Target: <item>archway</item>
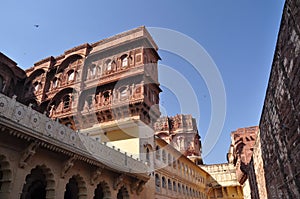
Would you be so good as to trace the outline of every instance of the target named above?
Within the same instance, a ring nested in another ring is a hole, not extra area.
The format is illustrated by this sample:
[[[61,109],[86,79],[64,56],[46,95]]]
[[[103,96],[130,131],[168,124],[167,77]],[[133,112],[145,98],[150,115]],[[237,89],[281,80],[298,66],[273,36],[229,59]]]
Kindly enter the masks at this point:
[[[125,186],[122,186],[119,190],[117,194],[117,199],[129,199],[129,195],[127,190]]]
[[[10,167],[10,165],[5,156],[1,155],[0,156],[0,198],[8,198],[8,196],[10,189],[11,184],[12,174]]]
[[[31,170],[30,175],[29,173],[26,177],[25,184],[24,184],[21,196],[21,199],[40,199],[53,198],[55,197],[54,190],[54,182],[53,175],[50,170],[44,166],[36,166],[35,168]]]
[[[111,192],[110,192],[108,184],[105,182],[104,181],[100,182],[97,186],[97,189],[96,187],[94,194],[94,198],[92,199],[107,199],[111,198]]]
[[[64,196],[64,199],[85,199],[86,197],[86,188],[85,183],[82,178],[78,175],[74,176],[72,176],[69,180],[69,181],[66,185]]]

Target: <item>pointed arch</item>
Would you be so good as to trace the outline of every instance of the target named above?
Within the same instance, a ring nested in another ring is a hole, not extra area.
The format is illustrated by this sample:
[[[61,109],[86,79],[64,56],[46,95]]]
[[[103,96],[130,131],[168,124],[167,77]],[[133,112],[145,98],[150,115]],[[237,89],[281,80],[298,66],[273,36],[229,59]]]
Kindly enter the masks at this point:
[[[35,70],[31,73],[27,79],[26,78],[25,85],[27,85],[29,83],[35,78],[45,73],[45,70],[41,68],[36,70]]]
[[[129,199],[129,194],[127,188],[124,186],[122,186],[119,190],[117,194],[117,199]]]
[[[73,54],[75,55],[71,55],[64,60],[57,69],[56,73],[60,73],[64,71],[69,65],[79,60],[83,59],[83,57],[82,56],[78,54]]]
[[[83,179],[80,175],[73,175],[69,180],[65,188],[64,199],[72,199],[76,198],[81,199],[86,199],[87,197],[87,193],[86,184]]]
[[[54,199],[55,197],[55,183],[53,174],[49,168],[48,169],[45,165],[39,166],[40,165],[37,166],[31,170],[30,174],[27,175],[25,180],[25,184],[23,186],[22,193],[20,198],[23,199],[31,198],[32,199],[43,199],[41,198],[50,199]]]
[[[124,54],[120,57],[121,61],[121,67],[124,68],[128,66],[129,66],[129,62],[128,55],[126,54]]]
[[[155,182],[156,192],[160,192],[161,185],[159,173],[158,175],[156,172],[155,177]]]
[[[94,192],[94,196],[93,199],[109,199],[111,198],[111,194],[109,186],[105,181],[103,181],[99,183],[96,188]]]
[[[73,102],[73,94],[76,93],[76,90],[72,88],[69,87],[62,90],[57,93],[56,94],[48,104],[47,110],[50,111],[52,106],[56,112],[60,112],[63,111],[63,101],[64,97],[66,100],[66,95],[69,95],[71,101],[69,101],[69,104]]]

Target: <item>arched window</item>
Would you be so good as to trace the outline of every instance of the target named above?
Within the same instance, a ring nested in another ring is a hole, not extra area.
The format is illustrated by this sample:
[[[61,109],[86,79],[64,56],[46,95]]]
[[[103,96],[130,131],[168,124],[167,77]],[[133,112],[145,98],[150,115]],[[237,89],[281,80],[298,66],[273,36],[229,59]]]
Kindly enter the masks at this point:
[[[96,68],[95,64],[92,64],[89,69],[89,77],[92,78],[96,75]]]
[[[65,199],[69,199],[78,198],[79,190],[78,183],[74,177],[72,177],[71,179],[70,177],[68,184],[66,186],[64,196]]]
[[[97,187],[94,192],[94,196],[93,199],[100,199],[107,198],[111,198],[110,195],[111,197],[111,193],[109,189],[109,185],[105,182],[104,181],[100,182],[97,186]]]
[[[109,101],[109,91],[105,91],[103,94],[104,100],[105,102]]]
[[[70,82],[74,80],[75,78],[75,74],[74,70],[72,70],[68,72],[68,82]]]
[[[179,182],[178,185],[178,192],[181,193],[181,186]]]
[[[161,187],[160,182],[160,178],[158,174],[155,174],[155,183],[156,191],[160,191],[160,185]]]
[[[99,199],[104,198],[104,193],[103,189],[101,185],[97,185],[97,187],[94,192],[94,196],[95,194],[94,199]]]
[[[183,184],[182,185],[182,193],[185,194],[185,188]]]
[[[34,87],[34,91],[37,92],[41,89],[42,86],[41,83],[40,83],[36,81],[33,85]]]
[[[156,155],[156,159],[159,160],[161,159],[160,152],[160,147],[158,146],[156,146],[156,153],[155,151]]]
[[[168,189],[171,190],[172,190],[172,184],[170,179],[168,179]]]
[[[176,169],[176,162],[177,162],[174,156],[173,159],[173,168]]]
[[[58,86],[58,78],[55,77],[52,82],[52,88],[57,88]]]
[[[189,195],[188,187],[186,185],[186,194]]]
[[[63,109],[67,109],[70,108],[71,103],[71,99],[69,95],[67,95],[63,97]]]
[[[111,71],[112,69],[112,62],[109,58],[106,62],[106,69],[107,71]]]
[[[128,65],[128,59],[127,55],[123,55],[121,58],[122,62],[122,68],[129,66]]]
[[[46,176],[43,172],[43,170],[39,168],[35,168],[33,169],[32,169],[30,174],[26,176],[26,184],[24,184],[22,193],[21,198],[46,198],[46,189],[47,185]]]
[[[168,153],[168,165],[171,166],[172,158],[170,153]]]
[[[165,164],[166,162],[166,153],[164,149],[162,151],[162,159]]]
[[[177,189],[176,182],[174,180],[173,183],[173,191],[175,191],[176,193]]]
[[[162,178],[162,188],[166,188],[166,180],[164,176]]]
[[[150,152],[149,148],[146,148],[146,159],[147,163],[150,163]]]

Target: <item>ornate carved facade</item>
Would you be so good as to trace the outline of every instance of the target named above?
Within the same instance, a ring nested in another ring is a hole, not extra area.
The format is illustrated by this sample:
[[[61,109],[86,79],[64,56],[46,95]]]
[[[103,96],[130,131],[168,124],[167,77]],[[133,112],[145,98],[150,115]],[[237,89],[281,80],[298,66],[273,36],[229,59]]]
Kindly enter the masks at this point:
[[[228,162],[233,164],[237,169],[237,178],[240,183],[240,184],[244,184],[247,178],[248,168],[251,158],[252,158],[253,150],[257,135],[259,129],[258,126],[253,126],[255,127],[240,128],[235,131],[234,130],[231,134],[231,143],[229,151],[227,155]]]
[[[181,114],[173,117],[163,117],[159,118],[157,122],[154,125],[155,135],[156,135],[165,140],[168,144],[172,145],[175,149],[179,151],[184,155],[190,158],[194,162],[198,165],[203,164],[201,153],[201,143],[199,133],[197,128],[196,121],[191,115],[185,115]]]
[[[108,39],[103,40],[92,44],[85,44],[66,51],[63,55],[56,57],[50,57],[38,62],[31,68],[26,71],[27,77],[25,81],[23,100],[26,104],[33,103],[40,112],[47,112],[47,115],[52,118],[59,118],[60,122],[69,126],[73,129],[83,129],[91,127],[96,123],[103,123],[129,117],[136,117],[147,124],[152,124],[160,115],[159,110],[154,105],[159,103],[159,94],[161,91],[159,87],[157,75],[157,62],[160,58],[156,52],[157,48],[146,29],[139,28]],[[128,40],[127,37],[135,32],[137,35],[135,39]],[[116,46],[113,39],[119,39],[120,41]]]

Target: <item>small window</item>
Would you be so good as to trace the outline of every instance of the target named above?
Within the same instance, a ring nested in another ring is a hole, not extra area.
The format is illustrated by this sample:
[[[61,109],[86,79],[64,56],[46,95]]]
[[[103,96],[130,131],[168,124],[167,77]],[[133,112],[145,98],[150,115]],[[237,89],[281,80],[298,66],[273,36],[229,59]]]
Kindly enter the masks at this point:
[[[174,156],[173,159],[173,168],[176,169],[176,164],[177,162]]]
[[[158,146],[156,146],[156,153],[155,151],[156,155],[156,159],[159,160],[161,159],[160,152],[160,147]]]
[[[171,166],[172,159],[171,154],[168,153],[168,166]]]
[[[164,163],[166,163],[166,154],[165,150],[162,150],[162,158]]]
[[[149,164],[150,162],[150,152],[149,148],[146,148],[146,160]]]
[[[174,180],[173,183],[173,191],[175,191],[176,193],[177,189],[176,182]]]
[[[112,63],[110,59],[106,61],[106,69],[107,71],[111,71],[112,69]]]
[[[127,67],[128,65],[128,58],[126,57],[125,56],[122,60],[122,67]]]
[[[40,90],[40,84],[37,82],[35,82],[34,85],[34,91],[36,91],[36,92]]]
[[[54,79],[52,82],[52,88],[57,88],[58,84],[58,80],[59,79],[55,78]]]
[[[109,92],[107,91],[103,93],[103,95],[106,102],[109,98]]]
[[[64,109],[68,109],[70,106],[70,102],[71,104],[70,100],[70,96],[68,95],[66,95],[63,99],[63,107]]]
[[[162,178],[162,188],[166,188],[166,180],[164,176]]]
[[[155,174],[155,181],[156,191],[160,191],[160,185],[161,187],[160,182],[160,178],[158,174]]]
[[[89,75],[90,77],[94,77],[96,74],[96,67],[93,63],[93,65],[91,65],[89,70],[90,74]]]
[[[170,179],[168,179],[168,189],[171,190],[172,190],[172,184]]]
[[[68,82],[73,81],[75,77],[75,72],[73,70],[69,72],[68,75]]]

